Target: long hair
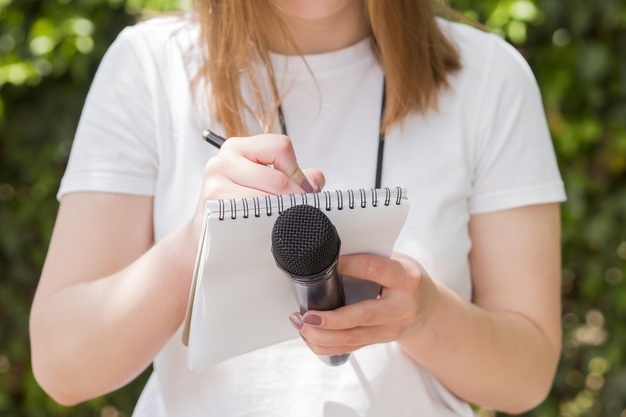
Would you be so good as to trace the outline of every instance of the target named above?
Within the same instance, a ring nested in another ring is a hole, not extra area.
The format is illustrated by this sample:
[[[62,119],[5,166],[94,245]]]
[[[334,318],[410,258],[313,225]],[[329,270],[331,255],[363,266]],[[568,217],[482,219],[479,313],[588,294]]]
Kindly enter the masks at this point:
[[[211,90],[209,106],[229,137],[248,134],[244,121],[244,112],[251,112],[258,121],[264,133],[271,131],[281,99],[277,90],[267,41],[262,30],[263,24],[274,22],[283,32],[287,41],[297,50],[297,46],[269,0],[196,0],[205,57],[198,76],[199,80],[207,81]],[[448,86],[448,74],[461,68],[459,55],[454,46],[440,30],[435,18],[435,10],[451,15],[453,11],[431,0],[362,0],[366,3],[364,21],[371,36],[373,50],[383,69],[386,79],[386,108],[382,125],[383,131],[400,121],[411,111],[424,112],[430,109],[437,109],[437,99],[439,90]],[[248,85],[253,95],[253,103],[245,103],[242,93],[242,82]]]

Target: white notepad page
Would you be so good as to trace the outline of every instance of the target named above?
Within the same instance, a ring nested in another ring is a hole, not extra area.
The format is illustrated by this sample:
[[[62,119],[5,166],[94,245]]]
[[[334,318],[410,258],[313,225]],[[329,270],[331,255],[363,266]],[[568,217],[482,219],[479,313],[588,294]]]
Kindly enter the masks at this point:
[[[271,252],[271,232],[279,212],[296,204],[310,204],[322,210],[336,227],[341,241],[341,254],[366,253],[389,256],[407,216],[409,204],[405,188],[366,189],[325,192],[315,194],[287,195],[253,199],[207,201],[203,230],[196,262],[183,338],[188,347],[188,366],[192,371],[201,372],[210,366],[238,355],[298,337],[288,320],[288,316],[299,309],[290,286],[289,279],[276,265]],[[343,277],[347,305],[366,298],[375,298],[379,289],[377,285],[361,280]]]

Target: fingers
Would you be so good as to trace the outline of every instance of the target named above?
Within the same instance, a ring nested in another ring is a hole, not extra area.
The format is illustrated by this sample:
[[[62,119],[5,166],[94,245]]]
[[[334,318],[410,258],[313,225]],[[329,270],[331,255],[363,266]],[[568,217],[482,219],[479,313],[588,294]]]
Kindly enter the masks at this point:
[[[314,352],[320,355],[333,355],[351,352],[367,345],[390,342],[400,339],[408,326],[417,316],[417,308],[408,304],[401,304],[391,300],[379,300],[365,301],[335,310],[322,312],[310,311],[296,319],[290,317],[292,324]]]
[[[320,355],[333,355],[351,352],[364,346],[398,340],[402,335],[407,326],[417,315],[417,307],[408,299],[391,298],[385,299],[367,300],[330,311],[309,311],[304,314],[295,313],[290,317],[293,327],[298,331],[312,351]]]
[[[283,194],[298,194],[304,192],[319,192],[325,184],[325,177],[318,169],[309,169],[304,172],[299,168],[291,142],[285,135],[265,134],[252,137],[234,137],[225,141],[217,155],[209,160],[205,166],[201,194],[193,217],[190,221],[189,230],[192,237],[196,236],[203,222],[205,204],[206,200],[247,198]]]
[[[276,182],[273,184],[284,185],[292,183],[298,186],[298,190],[293,191],[293,187],[282,188],[274,186],[272,190],[274,194],[290,192],[312,192],[319,191],[311,186],[307,177],[300,168],[297,162],[291,141],[289,138],[283,135],[271,134],[265,134],[252,137],[238,138],[234,137],[227,140],[220,153],[225,156],[231,155],[238,155],[258,165],[272,165],[274,169],[284,175],[283,179],[273,178]]]
[[[408,306],[396,299],[392,300],[386,299],[376,299],[372,300],[366,300],[334,310],[324,311],[308,311],[303,316],[303,324],[333,330],[349,329],[359,327],[373,327],[386,324],[392,320],[403,320],[409,308]]]
[[[305,174],[298,166],[291,142],[286,136],[269,134],[251,137],[239,138],[235,137],[228,139],[217,156],[208,161],[205,168],[205,199],[223,198],[250,197],[267,194],[283,194],[320,191],[326,182],[322,173],[316,169],[308,169]],[[310,183],[315,184],[315,189],[311,188]]]
[[[405,259],[390,259],[378,256],[374,256],[366,254],[340,256],[338,267],[339,272],[344,276],[371,281],[377,283],[383,287],[389,289],[410,287],[415,284],[415,278],[419,279],[422,274],[418,266],[414,266],[407,263]],[[407,269],[411,269],[411,274],[407,274]]]
[[[303,191],[299,184],[283,173],[275,169],[251,161],[239,155],[220,155],[208,161],[205,168],[205,180],[206,198],[220,198],[251,197],[255,194],[278,194],[299,193]],[[240,191],[248,189],[242,195]]]
[[[383,343],[393,341],[398,339],[402,332],[402,326],[385,324],[366,327],[358,327],[339,330],[326,328],[314,325],[309,325],[303,322],[303,318],[297,319],[295,313],[290,319],[294,327],[299,330],[300,334],[311,350],[317,354],[322,355],[334,355],[352,352],[362,347],[376,343]]]
[[[313,343],[309,341],[303,336],[302,338],[309,348],[313,352],[318,355],[328,356],[335,355],[340,355],[353,352],[367,345],[350,345],[330,346],[318,345]]]
[[[319,355],[336,355],[351,352],[367,345],[366,343],[362,344],[354,343],[356,337],[345,336],[348,332],[346,330],[342,341],[340,336],[335,330],[334,335],[327,334],[327,337],[332,340],[323,345],[318,342],[324,338],[315,337],[315,333],[327,333],[329,332],[326,330],[312,329],[308,331],[304,330],[305,325],[302,320],[304,319],[300,313],[293,313],[289,318],[293,327],[300,332],[300,335],[304,341],[313,352]],[[308,340],[307,336],[317,340],[315,342]]]
[[[351,305],[328,311],[308,311],[302,317],[302,333],[310,329],[337,330],[347,330],[360,329],[364,332],[369,332],[373,336],[375,332],[381,333],[376,328],[392,327],[396,325],[402,327],[413,321],[418,313],[417,305],[410,296],[397,296],[371,300],[365,300]],[[395,331],[390,330],[390,336],[397,336]],[[388,340],[377,340],[379,342]]]
[[[300,334],[311,345],[319,347],[334,348],[338,351],[345,350],[355,350],[364,346],[376,343],[384,343],[393,341],[398,338],[398,334],[401,330],[400,327],[378,326],[367,328],[358,328],[335,331],[309,327],[305,326]],[[330,354],[336,354],[339,352],[334,352]]]
[[[350,352],[368,345],[399,340],[418,327],[417,324],[423,314],[424,298],[422,283],[426,281],[427,276],[419,264],[409,257],[395,254],[393,259],[370,255],[350,255],[340,257],[339,269],[342,275],[376,282],[384,288],[380,298],[367,300],[329,311],[308,311],[302,315],[296,313],[291,321],[313,351],[321,355],[334,355]]]

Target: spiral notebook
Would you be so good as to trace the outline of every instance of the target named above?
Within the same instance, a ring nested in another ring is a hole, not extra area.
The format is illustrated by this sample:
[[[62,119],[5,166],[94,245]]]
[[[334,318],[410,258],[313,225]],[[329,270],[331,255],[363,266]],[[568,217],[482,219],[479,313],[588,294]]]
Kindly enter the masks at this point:
[[[298,310],[288,279],[276,265],[271,252],[271,233],[276,217],[284,210],[297,204],[310,204],[322,210],[336,227],[341,240],[341,254],[366,253],[389,256],[407,216],[409,204],[405,188],[393,188],[348,190],[306,194],[294,194],[232,200],[214,200],[206,203],[204,220],[183,332],[183,343],[188,346],[188,366],[192,371],[201,372],[211,366],[233,357],[299,336],[289,323],[288,316]],[[375,283],[344,276],[344,286],[347,304],[378,296],[379,288]]]

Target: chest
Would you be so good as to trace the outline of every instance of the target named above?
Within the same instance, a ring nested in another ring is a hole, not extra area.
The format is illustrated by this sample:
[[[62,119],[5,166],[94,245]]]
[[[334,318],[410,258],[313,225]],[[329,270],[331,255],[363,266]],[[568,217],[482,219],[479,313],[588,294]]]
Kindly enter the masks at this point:
[[[395,248],[417,259],[433,277],[449,286],[468,299],[472,293],[468,257],[471,244],[467,229],[469,220],[468,199],[472,193],[473,166],[470,147],[460,108],[452,101],[437,113],[427,115],[411,114],[399,125],[387,132],[382,167],[382,186],[407,188],[411,204],[409,216]],[[373,188],[376,170],[382,90],[382,74],[378,66],[370,66],[353,75],[292,84],[282,103],[288,131],[301,167],[320,168],[326,177],[326,190]],[[177,118],[162,126],[171,138],[160,152],[160,166],[155,205],[155,231],[158,239],[168,234],[191,217],[198,203],[204,165],[218,151],[200,139],[200,133],[205,128],[193,114],[193,102],[177,99]]]

